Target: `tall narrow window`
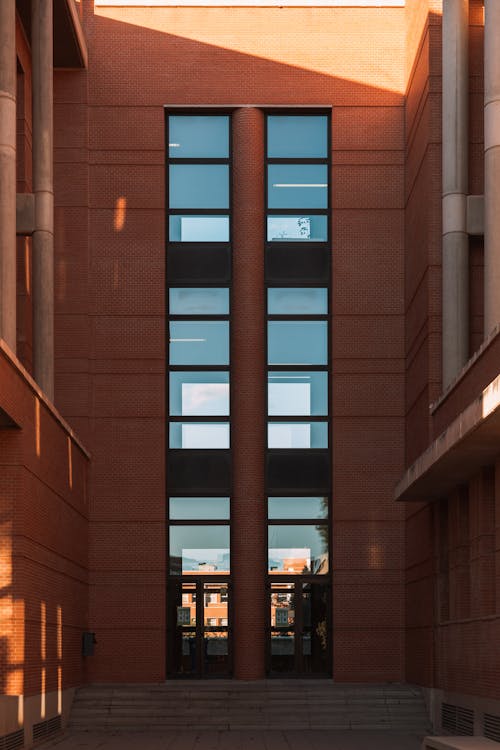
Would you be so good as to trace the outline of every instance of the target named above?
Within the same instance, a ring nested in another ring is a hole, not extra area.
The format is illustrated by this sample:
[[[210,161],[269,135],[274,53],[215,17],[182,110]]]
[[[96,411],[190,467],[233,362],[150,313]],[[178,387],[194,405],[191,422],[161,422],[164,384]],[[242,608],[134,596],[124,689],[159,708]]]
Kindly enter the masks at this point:
[[[321,114],[280,114],[267,115],[266,208],[267,358],[267,448],[268,524],[268,581],[270,601],[269,620],[268,668],[271,673],[323,674],[331,672],[331,646],[330,577],[331,573],[330,512],[331,465],[330,352],[330,159],[329,116]]]
[[[229,115],[171,115],[168,119],[168,143],[169,163],[168,176],[169,242],[190,242],[201,243],[229,241]]]
[[[230,401],[229,288],[222,286],[173,286],[169,290],[169,447],[173,449],[228,449],[230,445],[229,407]],[[168,171],[169,245],[185,244],[181,252],[189,252],[190,245],[204,245],[227,242],[229,238],[230,180],[230,140],[228,115],[204,115],[178,114],[168,116]],[[199,272],[200,284],[204,280]]]
[[[231,179],[230,116],[226,114],[199,114],[175,112],[167,115],[167,297],[168,337],[166,349],[168,360],[167,388],[168,426],[167,487],[168,494],[167,573],[169,582],[168,607],[168,672],[177,676],[228,676],[231,668],[230,651],[230,479],[231,475],[230,398],[230,294],[231,266],[230,253]]]
[[[281,243],[328,243],[328,146],[327,127],[328,119],[326,115],[268,115],[267,122],[267,241]]]
[[[267,388],[268,420],[268,448],[286,448],[295,449],[328,448],[328,344],[327,289],[321,288],[268,288],[268,311],[277,311],[268,315],[268,379]],[[309,315],[301,311],[305,309]]]

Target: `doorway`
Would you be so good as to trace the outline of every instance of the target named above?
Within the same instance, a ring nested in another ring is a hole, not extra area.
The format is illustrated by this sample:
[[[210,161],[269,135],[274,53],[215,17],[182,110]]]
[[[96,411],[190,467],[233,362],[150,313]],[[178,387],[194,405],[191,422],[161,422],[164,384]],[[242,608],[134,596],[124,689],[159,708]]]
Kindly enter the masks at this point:
[[[173,677],[205,678],[210,677],[229,677],[231,669],[229,581],[189,580],[177,581],[171,586],[169,600],[170,622],[169,630],[173,637],[169,637],[170,650],[169,671]]]
[[[270,674],[296,676],[327,676],[331,674],[330,594],[329,584],[311,581],[298,580],[286,582],[270,582],[270,617],[268,661],[268,670]]]

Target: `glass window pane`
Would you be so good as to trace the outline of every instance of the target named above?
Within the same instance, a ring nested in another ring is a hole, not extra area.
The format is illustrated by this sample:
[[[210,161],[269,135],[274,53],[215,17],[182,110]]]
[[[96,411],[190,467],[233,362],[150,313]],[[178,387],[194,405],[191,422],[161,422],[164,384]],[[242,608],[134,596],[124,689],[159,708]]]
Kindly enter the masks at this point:
[[[191,215],[187,216],[177,215],[171,215],[169,218],[169,240],[172,242],[229,242],[229,216],[210,216],[206,215],[200,216]]]
[[[170,385],[169,392],[170,416],[228,416],[230,407],[229,394],[229,372],[193,371],[185,372],[175,371],[170,373]]]
[[[222,520],[229,519],[230,515],[230,505],[228,497],[171,497],[169,500],[169,516],[171,520]]]
[[[268,415],[273,416],[322,416],[328,414],[328,374],[324,372],[273,372],[268,372]]]
[[[229,158],[229,116],[211,116],[173,115],[169,117],[169,157],[174,158]]]
[[[170,315],[225,315],[229,314],[229,288],[216,288],[206,287],[204,288],[171,288],[169,291]]]
[[[313,208],[328,208],[328,173],[326,165],[308,164],[269,164],[268,169],[268,208],[298,208],[302,209]]]
[[[169,168],[169,202],[170,208],[192,209],[229,208],[229,165],[209,164],[171,164]]]
[[[299,115],[295,116],[283,115],[275,115],[267,117],[268,157],[273,158],[327,158],[328,154],[327,138],[328,124],[328,117],[324,115]]]
[[[296,423],[286,422],[272,422],[268,424],[268,448],[297,449],[324,448],[328,447],[328,422],[300,422]]]
[[[326,365],[328,356],[327,347],[327,321],[268,321],[268,363],[272,365]]]
[[[296,216],[268,216],[267,221],[267,240],[278,242],[327,242],[327,219],[326,215],[298,215]]]
[[[303,525],[268,525],[268,543],[269,573],[306,574],[324,574],[328,572],[328,524],[310,525]]]
[[[170,321],[170,365],[229,365],[229,323],[225,321]]]
[[[268,313],[271,315],[276,314],[313,315],[327,314],[327,288],[287,287],[268,288]]]
[[[230,555],[229,526],[223,525],[178,526],[170,526],[169,534],[170,538],[170,573],[178,575],[188,573],[230,573]]]
[[[328,518],[328,497],[268,497],[268,515],[269,519],[305,519]]]
[[[228,449],[230,446],[230,430],[229,423],[220,423],[204,422],[200,423],[190,422],[186,423],[180,422],[170,422],[170,448],[193,449]]]

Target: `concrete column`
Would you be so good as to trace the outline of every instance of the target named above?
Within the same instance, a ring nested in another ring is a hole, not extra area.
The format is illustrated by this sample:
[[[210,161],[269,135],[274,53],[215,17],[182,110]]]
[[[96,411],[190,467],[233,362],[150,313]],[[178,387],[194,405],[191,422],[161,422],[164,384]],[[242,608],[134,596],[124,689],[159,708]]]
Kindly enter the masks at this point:
[[[467,361],[469,353],[469,304],[467,209],[468,177],[468,40],[469,0],[444,0],[443,6],[442,83],[442,147],[443,213],[442,275],[443,319],[442,340],[443,370],[443,388],[449,384]]]
[[[484,332],[486,338],[500,322],[500,54],[499,50],[500,30],[500,0],[485,0],[484,54],[485,96],[484,121],[485,178],[485,207],[484,298]]]
[[[53,15],[52,0],[32,0],[32,69],[33,107],[33,191],[35,195],[35,230],[33,234],[33,363],[35,380],[51,400],[54,396],[54,211],[53,178]]]
[[[17,77],[16,54],[16,17],[15,0],[1,0],[0,5],[0,336],[15,353],[16,347],[16,97]]]
[[[265,450],[265,389],[266,355],[265,350],[264,245],[264,174],[263,169],[264,117],[260,109],[242,108],[233,114],[233,175],[234,217],[231,372],[231,404],[233,460],[232,547],[239,552],[233,558],[234,626],[234,674],[237,679],[257,679],[265,676],[264,661],[267,611],[266,590],[267,541],[264,472]]]

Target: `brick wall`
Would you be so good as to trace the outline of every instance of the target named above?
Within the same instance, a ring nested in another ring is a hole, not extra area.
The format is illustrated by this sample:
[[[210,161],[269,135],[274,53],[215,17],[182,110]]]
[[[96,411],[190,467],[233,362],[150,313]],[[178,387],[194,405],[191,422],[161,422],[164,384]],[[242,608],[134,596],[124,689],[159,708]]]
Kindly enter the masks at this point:
[[[93,680],[157,680],[165,676],[164,380],[165,366],[164,293],[164,159],[163,104],[333,104],[333,246],[334,448],[335,672],[337,679],[368,680],[401,679],[403,658],[403,530],[401,509],[392,503],[392,488],[403,468],[403,151],[404,9],[237,8],[100,9],[94,14],[88,1],[83,8],[91,60],[89,72],[56,74],[57,171],[57,403],[91,447],[94,457],[90,486],[90,620],[100,642],[89,674]],[[263,331],[252,332],[257,362],[262,355]],[[244,284],[261,284],[257,266]],[[258,570],[254,584],[261,586],[263,571]]]
[[[73,434],[52,407],[48,406],[26,371],[1,347],[0,352],[0,380],[2,387],[0,406],[19,427],[0,429],[0,508],[2,543],[1,577],[2,621],[0,660],[0,694],[29,696],[64,690],[85,680],[84,662],[81,656],[81,636],[87,625],[87,492],[86,488],[87,458]]]

